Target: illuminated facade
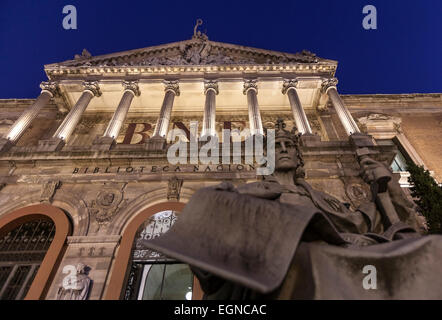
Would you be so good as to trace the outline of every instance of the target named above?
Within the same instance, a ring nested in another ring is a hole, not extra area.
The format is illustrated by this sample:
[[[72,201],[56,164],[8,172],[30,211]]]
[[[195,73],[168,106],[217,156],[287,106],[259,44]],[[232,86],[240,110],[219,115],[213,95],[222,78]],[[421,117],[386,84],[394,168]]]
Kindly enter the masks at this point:
[[[71,60],[44,66],[49,81],[41,83],[41,94],[35,99],[0,99],[0,186],[0,299],[200,299],[202,292],[187,266],[155,253],[137,250],[137,239],[158,236],[169,228],[193,193],[199,188],[227,181],[237,184],[256,181],[256,166],[241,164],[170,164],[165,154],[171,143],[167,135],[171,129],[182,129],[184,140],[192,137],[190,121],[198,121],[198,135],[221,135],[221,129],[248,129],[250,134],[260,134],[273,127],[278,118],[283,118],[290,130],[294,125],[301,134],[307,181],[317,189],[323,190],[355,208],[369,198],[369,188],[359,176],[359,169],[349,136],[359,132],[368,133],[375,138],[380,160],[390,163],[403,187],[407,187],[405,157],[426,166],[438,181],[442,181],[442,94],[364,95],[339,95],[335,75],[338,62],[320,58],[309,52],[290,54],[209,41],[204,34],[195,33],[191,40],[94,57],[86,51]]]

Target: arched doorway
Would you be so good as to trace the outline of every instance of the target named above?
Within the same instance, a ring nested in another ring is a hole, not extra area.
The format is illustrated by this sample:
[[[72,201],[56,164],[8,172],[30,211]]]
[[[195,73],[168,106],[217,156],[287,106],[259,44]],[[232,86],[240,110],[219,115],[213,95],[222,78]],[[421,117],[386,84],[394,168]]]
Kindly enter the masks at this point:
[[[111,275],[106,290],[104,299],[109,300],[125,299],[127,285],[131,275],[131,271],[134,239],[140,227],[144,223],[155,214],[160,212],[169,210],[178,213],[184,208],[185,204],[181,202],[165,202],[156,204],[143,210],[132,219],[126,226],[122,232],[122,239],[116,253],[114,264],[111,271]],[[202,295],[202,291],[196,278],[194,278],[192,299],[201,299]]]
[[[66,238],[70,231],[70,223],[63,211],[50,205],[35,205],[20,209],[6,215],[0,219],[0,300],[19,300],[23,299],[32,300],[44,298],[63,251]]]
[[[138,229],[133,244],[131,256],[131,264],[128,278],[124,294],[124,300],[191,300],[193,288],[193,275],[188,265],[166,257],[162,254],[146,248],[142,245],[142,240],[147,240],[159,237],[169,230],[169,229],[177,219],[176,212],[171,210],[165,210],[154,214],[141,225]]]

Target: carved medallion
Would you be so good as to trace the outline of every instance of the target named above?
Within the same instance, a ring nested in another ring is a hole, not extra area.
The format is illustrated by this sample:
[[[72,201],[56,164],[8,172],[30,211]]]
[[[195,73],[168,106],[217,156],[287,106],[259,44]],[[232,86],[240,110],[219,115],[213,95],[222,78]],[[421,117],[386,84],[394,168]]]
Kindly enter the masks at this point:
[[[96,200],[91,201],[90,208],[91,213],[95,218],[99,225],[105,224],[111,221],[120,206],[123,202],[123,192],[116,188],[106,188],[98,193]]]
[[[352,204],[355,209],[363,203],[369,202],[371,193],[368,185],[358,179],[351,178],[344,179],[344,184],[345,192]]]

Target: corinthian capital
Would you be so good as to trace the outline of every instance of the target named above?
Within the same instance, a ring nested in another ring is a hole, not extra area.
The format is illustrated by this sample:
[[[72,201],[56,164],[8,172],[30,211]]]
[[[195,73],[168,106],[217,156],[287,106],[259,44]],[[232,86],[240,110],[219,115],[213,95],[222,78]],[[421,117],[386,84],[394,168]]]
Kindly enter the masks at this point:
[[[130,90],[135,96],[139,96],[141,93],[139,89],[138,82],[139,81],[123,81],[123,83],[122,84],[125,90]]]
[[[298,80],[296,79],[284,79],[283,84],[282,93],[285,94],[286,94],[289,89],[292,88],[296,88],[298,83]]]
[[[165,89],[166,93],[168,91],[173,91],[176,96],[179,96],[180,94],[179,85],[179,81],[177,80],[174,80],[170,81],[164,81]]]
[[[43,90],[41,91],[45,91],[49,92],[52,96],[55,96],[59,94],[59,90],[58,85],[56,82],[50,81],[48,82],[41,82],[40,87]]]
[[[92,92],[94,96],[98,97],[102,95],[98,82],[96,81],[85,81],[83,84],[84,90],[87,90]]]
[[[248,90],[255,90],[253,91],[258,92],[257,81],[256,79],[245,79],[244,82],[243,90],[243,94],[247,94]]]
[[[215,80],[206,80],[204,83],[204,92],[206,95],[208,91],[211,90],[212,90],[217,94],[219,93],[218,82]]]
[[[336,87],[338,83],[338,79],[336,78],[327,78],[329,79],[324,79],[321,86],[321,91],[322,93],[326,93],[329,88],[333,87],[337,88]]]

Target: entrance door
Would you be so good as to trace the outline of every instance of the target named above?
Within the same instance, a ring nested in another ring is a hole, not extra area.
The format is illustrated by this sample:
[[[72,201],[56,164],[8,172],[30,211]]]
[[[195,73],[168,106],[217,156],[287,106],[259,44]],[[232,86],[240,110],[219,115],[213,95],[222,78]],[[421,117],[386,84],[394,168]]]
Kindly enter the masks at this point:
[[[172,211],[163,211],[155,214],[149,219],[138,229],[134,242],[132,253],[132,262],[125,293],[124,300],[191,300],[193,287],[193,275],[188,265],[172,260],[157,252],[143,248],[139,240],[156,238],[160,236],[168,230],[176,220],[176,214]]]

